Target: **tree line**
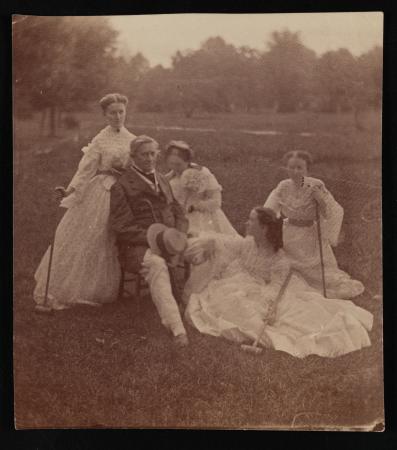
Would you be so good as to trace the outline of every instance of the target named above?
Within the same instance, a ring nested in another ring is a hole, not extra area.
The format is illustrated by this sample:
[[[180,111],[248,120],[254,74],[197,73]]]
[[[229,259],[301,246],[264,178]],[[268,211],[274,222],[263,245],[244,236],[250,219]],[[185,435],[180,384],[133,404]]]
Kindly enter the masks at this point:
[[[117,33],[105,17],[49,17],[17,16],[13,25],[13,83],[16,114],[23,114],[36,109],[48,114],[51,133],[55,134],[60,112],[78,110],[110,91],[119,91],[126,94],[137,110],[147,112],[180,112],[191,118],[197,111],[216,112],[255,112],[269,107],[280,113],[291,113],[302,109],[328,112],[353,111],[356,115],[367,107],[381,106],[383,49],[378,46],[356,58],[346,47],[319,55],[302,43],[299,32],[285,30],[273,32],[263,50],[254,49],[247,46],[236,47],[218,36],[209,38],[196,50],[177,51],[173,56],[171,67],[166,68],[161,65],[151,66],[143,54],[121,56],[117,54]]]

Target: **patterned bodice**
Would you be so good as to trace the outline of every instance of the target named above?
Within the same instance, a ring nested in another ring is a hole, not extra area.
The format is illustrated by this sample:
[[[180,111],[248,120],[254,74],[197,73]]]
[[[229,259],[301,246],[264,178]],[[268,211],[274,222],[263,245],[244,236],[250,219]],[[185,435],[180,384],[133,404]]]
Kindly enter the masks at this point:
[[[84,155],[80,161],[78,168],[67,189],[73,188],[75,192],[62,200],[61,205],[68,208],[77,202],[80,202],[87,186],[99,171],[108,171],[112,168],[119,169],[125,168],[129,160],[130,142],[135,136],[124,127],[118,132],[109,126],[101,130],[89,144],[81,150]],[[115,181],[114,177],[110,175],[100,175],[96,178],[100,180],[104,188],[108,190]]]
[[[280,251],[270,256],[265,250],[258,247],[252,237],[249,236],[245,238],[237,237],[239,238],[231,237],[226,245],[229,250],[229,257],[223,261],[223,270],[221,270],[221,277],[236,274],[244,272],[259,282],[263,282],[268,283],[280,277],[284,276],[286,268],[288,264],[283,256],[283,252]]]
[[[124,127],[118,132],[110,127],[106,127],[95,137],[90,146],[86,147],[86,152],[93,152],[101,154],[98,163],[98,170],[109,170],[112,168],[125,168],[129,160],[130,142],[135,136]]]
[[[316,185],[320,187],[320,191],[324,196],[325,201],[328,193],[322,181],[311,177],[305,177],[305,182],[303,187],[297,188],[293,181],[289,179],[283,180],[271,194],[265,204],[265,206],[281,211],[282,215],[288,218],[299,220],[315,220],[315,200],[313,199],[312,188],[311,186]]]

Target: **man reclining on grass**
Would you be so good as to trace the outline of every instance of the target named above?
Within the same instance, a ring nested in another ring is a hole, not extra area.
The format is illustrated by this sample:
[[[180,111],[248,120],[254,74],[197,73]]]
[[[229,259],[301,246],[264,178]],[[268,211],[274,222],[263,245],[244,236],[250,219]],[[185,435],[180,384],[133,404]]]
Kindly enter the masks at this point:
[[[141,272],[144,276],[149,285],[151,296],[160,316],[163,325],[173,333],[175,345],[184,346],[188,345],[187,336],[171,286],[169,267],[175,266],[178,255],[182,253],[186,246],[186,234],[188,227],[188,222],[181,207],[174,198],[169,183],[163,175],[156,171],[156,163],[159,152],[158,142],[147,136],[139,136],[131,142],[130,149],[131,163],[111,189],[109,225],[111,230],[116,234],[116,240],[119,251],[120,263],[126,272]]]

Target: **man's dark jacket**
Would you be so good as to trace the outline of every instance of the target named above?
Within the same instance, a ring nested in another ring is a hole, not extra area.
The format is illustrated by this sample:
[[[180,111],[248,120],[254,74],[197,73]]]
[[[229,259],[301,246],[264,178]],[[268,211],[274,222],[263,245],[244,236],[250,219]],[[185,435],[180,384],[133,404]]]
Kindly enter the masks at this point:
[[[182,207],[178,204],[174,197],[169,183],[165,176],[156,172],[160,192],[156,192],[134,169],[128,168],[111,188],[109,227],[116,235],[116,240],[122,260],[126,252],[134,247],[147,247],[146,232],[150,225],[156,222],[187,232],[188,222],[184,215]]]

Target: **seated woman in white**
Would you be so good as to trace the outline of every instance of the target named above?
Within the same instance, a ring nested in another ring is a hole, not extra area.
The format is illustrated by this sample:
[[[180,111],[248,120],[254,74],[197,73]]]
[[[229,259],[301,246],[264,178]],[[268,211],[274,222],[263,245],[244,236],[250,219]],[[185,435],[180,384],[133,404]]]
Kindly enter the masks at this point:
[[[282,220],[277,218],[272,210],[258,206],[251,211],[247,225],[247,237],[210,234],[191,239],[186,254],[187,259],[196,264],[210,256],[211,264],[205,278],[193,286],[186,312],[186,317],[200,332],[242,343],[255,341],[266,322],[267,326],[259,344],[279,350],[300,358],[313,354],[325,357],[336,357],[371,345],[368,332],[372,327],[373,319],[372,314],[346,300],[325,298],[305,282],[301,276],[294,274],[277,305],[275,299],[290,269],[289,262],[282,250]]]
[[[364,291],[364,286],[360,281],[354,280],[345,272],[339,268],[331,247],[337,245],[343,218],[343,209],[334,199],[321,180],[307,176],[309,166],[312,160],[309,153],[301,151],[293,151],[286,154],[283,159],[289,174],[289,179],[282,180],[268,197],[264,206],[272,209],[284,218],[284,249],[291,261],[292,266],[303,275],[309,284],[322,292],[322,272],[316,214],[316,206],[318,208],[322,237],[322,245],[325,282],[327,297],[333,297],[349,299],[359,295]]]
[[[165,152],[165,161],[170,171],[167,175],[175,198],[185,210],[186,216],[189,221],[189,232],[195,234],[205,231],[210,231],[233,235],[237,234],[233,227],[221,209],[222,198],[221,194],[222,188],[208,168],[193,163],[193,152],[189,145],[183,141],[170,141],[166,147]]]

